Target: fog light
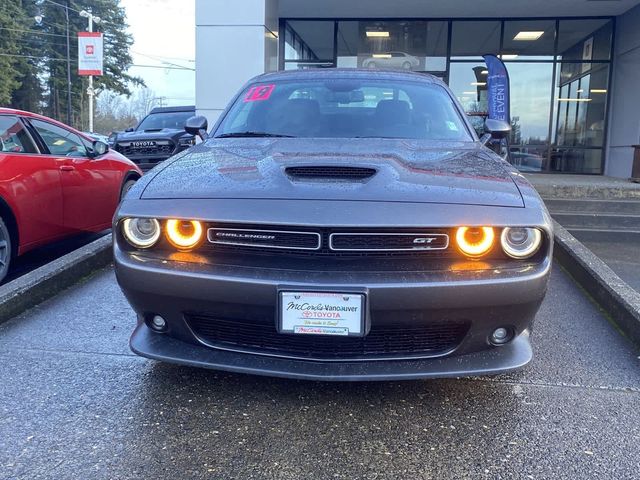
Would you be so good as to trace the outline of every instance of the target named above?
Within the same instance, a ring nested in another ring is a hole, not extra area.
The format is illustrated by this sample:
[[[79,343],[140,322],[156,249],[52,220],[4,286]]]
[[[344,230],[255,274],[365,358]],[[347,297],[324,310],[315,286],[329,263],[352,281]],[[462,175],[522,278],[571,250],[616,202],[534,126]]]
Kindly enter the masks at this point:
[[[513,335],[512,330],[504,327],[499,327],[492,332],[490,339],[491,343],[497,345],[501,345],[507,343],[512,339]]]
[[[164,331],[166,328],[166,322],[163,317],[159,316],[160,315],[155,315],[152,319],[150,323],[151,323],[152,330],[153,329],[157,331]]]

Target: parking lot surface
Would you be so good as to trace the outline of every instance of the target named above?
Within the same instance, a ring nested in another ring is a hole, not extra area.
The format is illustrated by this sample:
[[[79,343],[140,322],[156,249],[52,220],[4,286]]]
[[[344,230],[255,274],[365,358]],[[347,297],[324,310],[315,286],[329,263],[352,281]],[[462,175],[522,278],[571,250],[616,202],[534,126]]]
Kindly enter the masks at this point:
[[[12,260],[11,266],[5,281],[5,283],[20,277],[54,260],[98,239],[99,238],[109,233],[109,230],[97,233],[84,233],[52,243],[33,250]]]
[[[120,292],[111,269],[104,270],[53,299],[0,326],[0,479],[51,479],[226,478],[249,479],[515,478],[534,479],[638,478],[640,463],[640,364],[637,351],[556,265],[550,287],[533,332],[534,360],[525,370],[509,375],[471,379],[374,383],[320,383],[239,375],[158,363],[131,355],[127,343],[136,318]]]

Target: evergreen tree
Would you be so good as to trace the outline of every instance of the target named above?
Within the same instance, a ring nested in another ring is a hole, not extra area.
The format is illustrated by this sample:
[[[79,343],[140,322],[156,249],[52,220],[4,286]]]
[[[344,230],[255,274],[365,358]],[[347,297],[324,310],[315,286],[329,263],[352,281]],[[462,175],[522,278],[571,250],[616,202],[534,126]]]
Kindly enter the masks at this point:
[[[20,80],[21,76],[18,66],[21,53],[20,41],[22,38],[22,24],[21,20],[24,14],[20,0],[3,0],[0,3],[0,105],[6,105],[10,103],[13,92],[21,86]]]
[[[70,55],[72,125],[85,130],[88,124],[87,111],[87,78],[78,76],[78,32],[87,30],[88,19],[79,15],[80,10],[90,8],[93,14],[101,18],[102,22],[94,24],[94,30],[104,33],[104,76],[94,77],[94,88],[106,89],[119,94],[130,95],[132,87],[144,84],[141,78],[130,76],[127,72],[132,60],[129,50],[134,39],[127,32],[126,15],[118,0],[93,0],[83,3],[72,0],[42,0],[37,6],[35,0],[1,0],[0,5],[0,27],[6,30],[0,30],[0,104],[42,113],[65,122],[68,102],[67,82],[67,10],[64,6],[69,6],[68,15]],[[36,26],[33,19],[36,14],[41,15],[42,21]],[[13,35],[5,35],[9,31]]]

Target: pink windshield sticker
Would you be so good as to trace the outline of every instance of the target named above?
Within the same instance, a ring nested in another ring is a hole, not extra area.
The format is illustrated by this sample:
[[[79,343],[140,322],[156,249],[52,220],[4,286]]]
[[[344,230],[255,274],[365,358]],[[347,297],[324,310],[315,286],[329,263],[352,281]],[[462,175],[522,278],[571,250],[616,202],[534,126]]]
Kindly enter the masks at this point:
[[[250,88],[245,97],[244,102],[261,101],[268,100],[275,87],[274,83],[269,85],[264,85],[254,86]]]

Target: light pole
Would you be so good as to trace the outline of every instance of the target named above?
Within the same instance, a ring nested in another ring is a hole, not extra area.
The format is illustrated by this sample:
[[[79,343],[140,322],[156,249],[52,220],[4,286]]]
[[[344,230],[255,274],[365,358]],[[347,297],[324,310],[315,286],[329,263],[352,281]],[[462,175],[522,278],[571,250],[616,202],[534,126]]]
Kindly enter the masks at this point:
[[[93,76],[89,74],[88,81],[89,79],[89,84],[87,92],[89,99],[89,131],[93,133],[94,117],[93,111],[94,109],[94,98],[95,92],[93,86]],[[86,10],[81,10],[79,15],[88,19],[88,32],[93,32],[93,26],[94,22],[99,24],[101,21],[100,17],[94,16],[91,12]]]

